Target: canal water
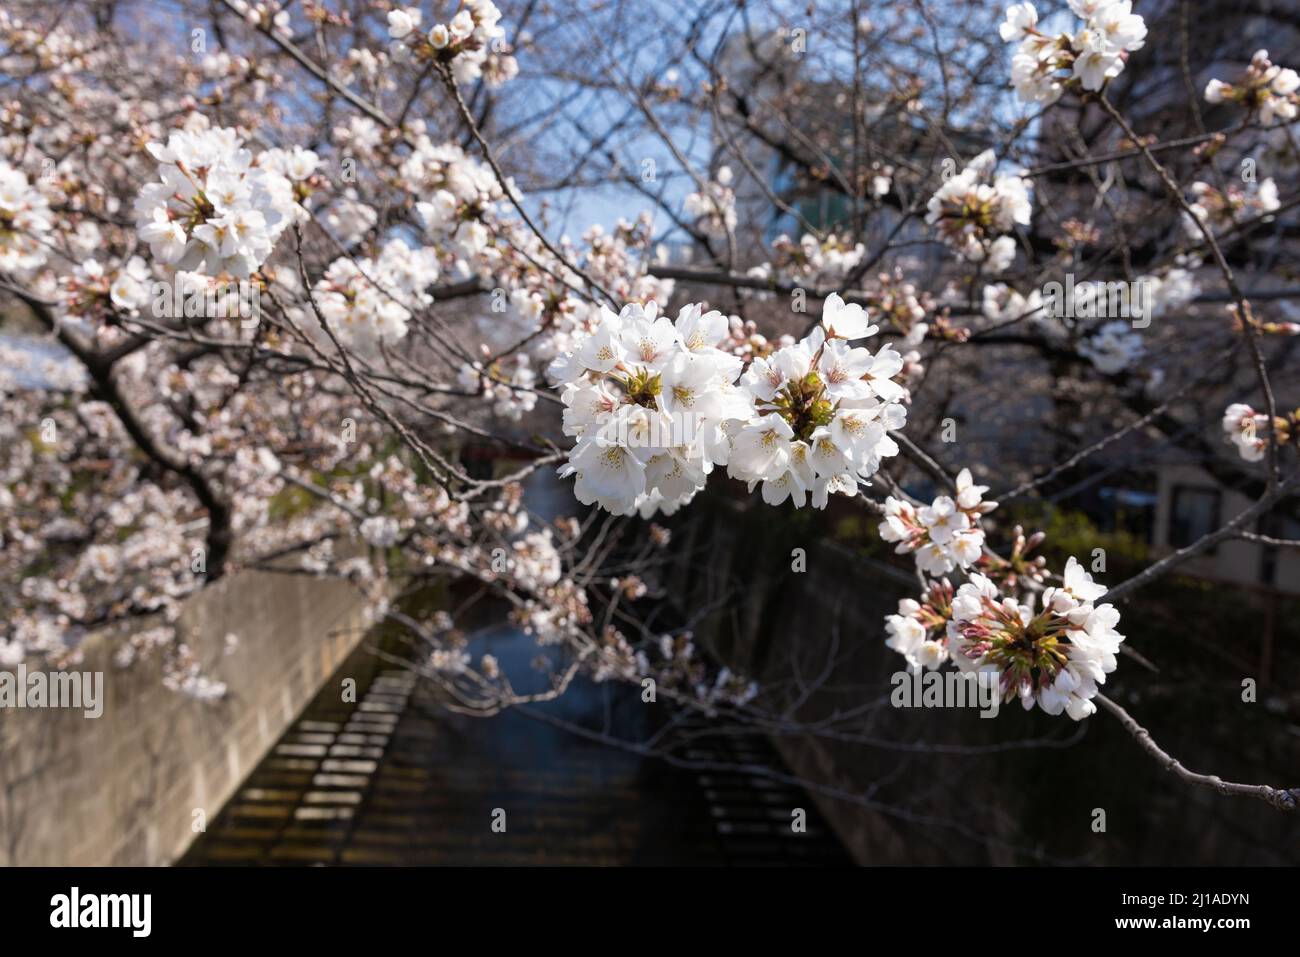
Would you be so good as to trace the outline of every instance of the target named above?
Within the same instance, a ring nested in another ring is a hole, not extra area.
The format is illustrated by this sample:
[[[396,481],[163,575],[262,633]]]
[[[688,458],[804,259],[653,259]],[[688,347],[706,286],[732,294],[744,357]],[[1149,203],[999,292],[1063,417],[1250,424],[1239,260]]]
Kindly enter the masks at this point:
[[[440,706],[434,686],[375,653],[380,646],[368,639],[338,670],[179,862],[184,865],[841,865],[852,863],[805,793],[760,771],[784,772],[776,753],[762,736],[714,738],[700,722],[670,763],[576,733],[575,726],[638,742],[669,714],[640,700],[639,686],[578,682],[558,701],[486,718],[457,715]],[[512,677],[539,651],[532,639],[506,624],[477,634],[474,651],[493,653]],[[347,677],[356,681],[356,703],[344,702],[341,690]],[[806,831],[792,827],[796,808],[806,812]]]

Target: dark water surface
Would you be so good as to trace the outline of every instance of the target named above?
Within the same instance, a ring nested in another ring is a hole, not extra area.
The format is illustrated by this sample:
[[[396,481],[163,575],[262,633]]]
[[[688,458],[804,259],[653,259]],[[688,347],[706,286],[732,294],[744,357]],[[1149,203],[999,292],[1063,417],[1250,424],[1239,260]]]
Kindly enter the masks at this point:
[[[514,711],[484,719],[453,714],[440,707],[430,684],[377,658],[373,646],[365,642],[335,674],[185,856],[180,864],[547,865],[683,864],[687,865],[796,864],[848,864],[848,857],[803,792],[758,774],[683,768],[590,739],[536,717]],[[637,687],[577,683],[559,700],[536,708],[558,720],[635,736],[645,732],[657,706],[642,704]],[[692,763],[780,767],[779,759],[762,736],[704,740],[682,753]],[[539,651],[531,638],[506,625],[475,640],[475,653],[493,653],[513,679]],[[357,704],[341,702],[341,682],[349,676],[357,681]],[[798,807],[808,812],[807,833],[794,833],[790,809]],[[492,831],[495,809],[505,811],[505,833]]]

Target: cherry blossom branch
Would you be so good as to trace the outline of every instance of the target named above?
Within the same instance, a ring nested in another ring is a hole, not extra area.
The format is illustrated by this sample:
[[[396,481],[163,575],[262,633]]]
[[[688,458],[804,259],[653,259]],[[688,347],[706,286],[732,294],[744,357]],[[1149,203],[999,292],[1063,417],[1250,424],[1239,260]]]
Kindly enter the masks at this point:
[[[462,96],[450,68],[445,62],[438,61],[437,68],[445,88],[459,115],[495,175],[503,193],[518,213],[525,224],[541,244],[558,262],[581,278],[588,288],[597,292],[611,304],[617,307],[619,303],[606,289],[558,250],[534,222],[517,197],[515,189],[503,172],[491,148],[486,141]],[[568,285],[568,281],[552,272],[548,268],[539,264],[537,265],[558,280]]]
[[[1138,144],[1144,158],[1160,179],[1171,197],[1196,227],[1208,246],[1233,298],[1245,338],[1248,343],[1258,383],[1264,397],[1270,421],[1277,416],[1277,406],[1264,357],[1258,341],[1258,333],[1252,323],[1249,301],[1239,286],[1234,272],[1228,263],[1210,227],[1191,207],[1178,184],[1103,93],[1097,98],[1104,111],[1118,124],[1130,140]],[[1270,429],[1268,448],[1268,484],[1271,489],[1279,481],[1280,469],[1276,437]]]
[[[291,41],[277,33],[268,23],[256,28],[265,36],[335,94],[386,128],[397,128],[395,122],[377,106],[358,95],[331,76],[327,70],[316,63],[300,50]],[[219,0],[224,7],[242,21],[246,20],[246,12],[242,12],[233,0]]]
[[[136,446],[151,460],[186,483],[207,512],[209,520],[205,561],[207,580],[214,581],[222,576],[233,540],[232,513],[230,506],[200,469],[185,457],[163,446],[141,420],[113,376],[113,362],[96,353],[92,347],[82,342],[66,324],[58,321],[47,302],[14,285],[3,282],[2,286],[26,304],[42,323],[81,364],[93,381],[96,390],[109,405]]]
[[[1208,788],[1221,795],[1248,797],[1263,801],[1278,810],[1293,813],[1300,805],[1300,788],[1280,789],[1265,785],[1249,785],[1225,781],[1216,775],[1208,775],[1190,771],[1158,745],[1147,730],[1122,707],[1105,695],[1098,692],[1096,699],[1101,705],[1118,718],[1125,729],[1136,739],[1140,746],[1164,768],[1183,781],[1194,786]]]
[[[1238,530],[1235,537],[1239,539],[1277,548],[1300,548],[1300,540],[1292,539],[1282,539],[1262,534]]]

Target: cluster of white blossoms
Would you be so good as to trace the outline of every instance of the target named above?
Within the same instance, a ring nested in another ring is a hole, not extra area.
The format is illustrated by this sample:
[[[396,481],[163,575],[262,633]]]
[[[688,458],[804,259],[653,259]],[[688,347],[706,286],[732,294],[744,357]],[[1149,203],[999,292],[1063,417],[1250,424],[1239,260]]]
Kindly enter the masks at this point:
[[[946,628],[951,613],[952,587],[947,579],[929,582],[921,601],[911,598],[904,598],[899,601],[897,614],[886,616],[886,646],[904,656],[910,671],[936,670],[949,658]]]
[[[77,265],[72,275],[60,277],[60,300],[69,316],[91,320],[106,318],[111,314],[122,313],[134,316],[151,300],[151,276],[147,265],[141,257],[133,256],[117,271],[109,271],[95,259],[88,259]]]
[[[985,317],[998,324],[1018,321],[1027,319],[1034,322],[1039,322],[1048,317],[1045,312],[1043,298],[1040,290],[1034,289],[1026,296],[1004,283],[983,286],[981,311]]]
[[[289,9],[281,9],[281,4],[277,2],[270,3],[258,2],[251,3],[246,0],[232,0],[232,5],[245,19],[250,25],[259,26],[288,39],[293,36]]]
[[[700,231],[709,237],[724,238],[734,230],[737,223],[737,215],[734,190],[730,186],[734,175],[728,166],[722,166],[717,171],[713,180],[705,182],[700,190],[688,194],[683,202],[686,215],[695,220]]]
[[[1072,320],[1104,317],[1108,307],[1106,284],[1079,284],[1076,288],[1076,304],[1073,309],[1049,308],[1041,290],[1036,288],[1025,295],[1003,283],[984,286],[982,298],[982,314],[995,323],[1009,323],[1020,320],[1028,320],[1034,323],[1054,342],[1065,342],[1075,328]],[[1179,257],[1179,264],[1166,270],[1163,275],[1144,274],[1134,281],[1133,287],[1141,287],[1146,297],[1146,318],[1154,319],[1183,308],[1195,300],[1201,291],[1191,267],[1199,266],[1199,260],[1193,257]]]
[[[410,193],[429,197],[416,203],[416,210],[429,234],[437,239],[451,242],[465,259],[472,261],[483,252],[491,237],[489,222],[496,202],[505,196],[490,168],[468,156],[461,148],[453,144],[436,145],[426,135],[420,134],[413,150],[401,167],[402,186]]]
[[[497,415],[516,422],[536,406],[537,370],[546,368],[555,357],[574,351],[579,340],[593,333],[602,320],[602,308],[574,292],[585,279],[557,260],[517,219],[498,218],[490,209],[486,211],[492,237],[477,258],[459,261],[454,268],[467,270],[492,289],[487,309],[474,316],[479,357],[462,364],[458,379],[463,391],[483,396]],[[672,296],[673,282],[648,275],[646,269],[653,252],[652,219],[645,213],[634,222],[619,220],[610,231],[595,225],[583,233],[581,246],[565,235],[556,243],[563,259],[574,264],[615,299],[624,302],[664,302]],[[743,357],[745,348],[753,344],[738,326],[745,326],[739,319],[728,318],[719,348]],[[534,263],[553,262],[550,271],[539,270]]]
[[[318,213],[318,219],[335,239],[345,248],[353,246],[365,236],[378,222],[378,213],[372,206],[360,201],[354,188],[349,188],[334,196],[330,204]]]
[[[883,541],[897,543],[895,550],[898,554],[913,553],[918,570],[930,576],[947,574],[957,568],[968,568],[980,558],[986,538],[978,520],[997,507],[997,503],[981,500],[988,487],[975,485],[969,469],[964,469],[957,475],[955,497],[940,494],[930,505],[917,508],[905,501],[891,496],[885,500],[884,520],[878,528]]]
[[[1117,655],[1124,636],[1115,630],[1121,616],[1111,604],[1093,605],[1107,590],[1095,582],[1073,556],[1067,562],[1061,587],[1049,587],[1042,593],[1041,610],[1035,609],[1034,594],[1026,602],[1001,594],[995,582],[976,572],[954,595],[946,631],[948,655],[961,671],[995,670],[1005,702],[1018,697],[1026,711],[1036,704],[1050,715],[1065,713],[1077,721],[1097,711],[1092,699],[1117,665]]]
[[[1113,375],[1128,369],[1142,358],[1145,353],[1145,347],[1141,336],[1128,322],[1116,320],[1103,324],[1091,335],[1079,343],[1077,352],[1090,361],[1101,373]]]
[[[946,340],[964,341],[968,331],[952,325],[932,297],[904,279],[901,269],[854,281],[859,299],[885,334],[896,333],[903,338],[888,344],[888,349],[901,353],[901,367],[890,377],[902,388],[898,399],[905,405],[911,402],[910,389],[921,381],[925,370],[918,347],[929,333]],[[840,285],[860,266],[866,248],[861,244],[850,246],[848,237],[831,234],[821,241],[806,233],[797,245],[784,235],[773,241],[773,261],[749,269],[748,275],[766,280],[792,282],[798,285]],[[765,339],[757,333],[754,323],[733,319],[733,347],[740,355],[764,354],[769,351]],[[761,299],[772,299],[773,292],[747,293]]]
[[[1199,240],[1203,237],[1196,219],[1212,230],[1222,229],[1232,226],[1242,218],[1265,217],[1263,221],[1269,221],[1269,214],[1279,209],[1280,201],[1277,186],[1271,177],[1258,182],[1251,192],[1233,183],[1227,185],[1226,192],[1203,181],[1194,182],[1191,187],[1194,199],[1189,205],[1192,216],[1184,214],[1183,221],[1186,232],[1192,239]]]
[[[894,331],[903,336],[900,347],[913,350],[929,336],[946,341],[966,341],[971,330],[951,322],[944,306],[932,295],[907,279],[899,266],[891,272],[882,272],[864,282],[864,300],[874,318],[878,319],[883,328]],[[905,361],[910,364],[920,355],[914,351],[904,355]]]
[[[490,403],[495,414],[511,421],[517,421],[536,406],[536,377],[527,354],[520,352],[511,356],[490,361],[486,366],[480,362],[462,365],[457,381],[463,389],[483,396],[484,400]]]
[[[952,175],[929,200],[926,222],[938,227],[942,240],[969,262],[984,264],[985,272],[997,274],[1009,268],[1015,256],[1015,241],[1009,234],[1018,225],[1028,225],[1030,221],[1029,181],[1018,175],[996,175],[995,170],[996,160],[992,149],[979,154],[960,174]]]
[[[571,579],[563,578],[555,584],[544,588],[537,592],[537,600],[529,599],[511,612],[511,619],[542,646],[559,644],[575,637],[592,621],[586,590],[576,585]]]
[[[1038,29],[1038,12],[1031,2],[1018,3],[1009,7],[999,32],[1005,42],[1021,42],[1012,60],[1012,83],[1020,99],[1027,102],[1049,104],[1055,102],[1074,81],[1086,91],[1099,91],[1106,82],[1122,73],[1126,55],[1144,46],[1147,30],[1143,17],[1133,13],[1131,0],[1069,0],[1070,9],[1083,21],[1073,33],[1045,34]]]
[[[510,544],[510,571],[515,581],[528,590],[539,593],[559,582],[563,574],[563,562],[554,542],[550,528],[526,533]]]
[[[196,127],[172,132],[166,144],[150,143],[147,150],[159,163],[160,182],[144,186],[135,203],[136,228],[157,262],[183,270],[202,270],[213,276],[227,273],[246,279],[266,261],[278,237],[296,215],[293,186],[283,175],[257,165],[235,129]]]
[[[1201,291],[1193,270],[1201,265],[1200,258],[1193,256],[1181,256],[1176,259],[1178,264],[1166,270],[1163,275],[1142,275],[1137,282],[1146,283],[1151,307],[1151,318],[1155,319],[1184,308],[1195,300]]]
[[[915,551],[918,568],[928,579],[920,599],[901,599],[897,613],[886,617],[886,646],[903,655],[910,671],[937,670],[950,661],[963,673],[985,672],[994,675],[1004,702],[1019,698],[1026,711],[1036,704],[1049,714],[1068,713],[1075,721],[1095,712],[1094,698],[1106,675],[1114,671],[1122,635],[1115,631],[1120,616],[1112,605],[1094,603],[1106,593],[1073,557],[1069,558],[1058,586],[1047,586],[1046,559],[1028,555],[1044,538],[1041,532],[1027,538],[1017,525],[1010,560],[982,551],[983,537],[978,531],[979,517],[997,505],[979,501],[984,489],[973,484],[966,470],[958,477],[956,499],[943,496],[920,510],[892,498],[886,502],[886,519],[879,529],[883,540],[899,542],[899,552]],[[968,579],[955,590],[945,575],[959,566]]]
[[[386,244],[377,257],[355,260],[346,256],[335,260],[311,291],[316,308],[296,308],[291,312],[299,324],[322,348],[330,339],[320,322],[321,317],[341,345],[363,356],[376,355],[382,344],[390,346],[405,336],[412,312],[430,305],[433,300],[427,290],[439,277],[439,266],[435,251],[429,247],[410,248],[400,239],[393,239]]]
[[[362,520],[359,526],[359,533],[365,542],[374,547],[384,549],[392,547],[400,540],[402,529],[401,523],[394,517],[386,515],[373,515]]]
[[[665,301],[671,297],[675,284],[673,280],[657,278],[647,273],[646,266],[652,260],[665,261],[668,253],[661,247],[656,250],[654,217],[647,211],[643,211],[636,219],[630,221],[620,217],[610,231],[598,224],[591,225],[581,236],[586,250],[575,250],[562,236],[561,243],[570,259],[576,261],[579,251],[585,272],[622,301]],[[554,278],[541,274],[535,269],[527,269],[524,286],[531,280],[549,284],[553,301],[564,291],[572,306],[583,301],[571,295],[571,290],[562,289]]]
[[[617,316],[605,309],[593,333],[577,338],[576,348],[552,361],[548,374],[562,385],[565,433],[578,440],[560,474],[576,476],[575,495],[586,504],[596,503],[615,514],[672,512],[695,496],[715,466],[725,465],[730,476],[761,488],[766,503],[825,506],[830,492],[856,494],[859,482],[877,472],[881,459],[899,451],[888,432],[904,426],[903,388],[891,379],[902,369],[902,357],[886,347],[875,354],[847,342],[876,333],[862,308],[832,296],[826,301],[821,324],[806,339],[752,360],[741,376],[743,359],[719,346],[733,341],[730,319],[694,304],[683,307],[674,323],[658,314],[655,305],[629,304]]]
[[[865,244],[852,242],[851,237],[829,234],[822,240],[806,232],[797,243],[784,233],[772,241],[770,262],[752,268],[748,274],[785,281],[810,284],[814,286],[836,282],[845,278],[861,263],[866,253]]]
[[[1269,421],[1268,416],[1257,412],[1248,404],[1234,403],[1227,407],[1223,416],[1222,425],[1226,440],[1235,447],[1238,453],[1244,461],[1255,462],[1262,460],[1268,447],[1267,428]]]
[[[50,209],[46,198],[27,178],[23,171],[0,160],[0,271],[18,278],[27,278],[45,263],[47,254],[41,237],[51,229]]]
[[[980,301],[980,309],[985,318],[999,325],[1026,320],[1039,324],[1050,325],[1065,337],[1065,330],[1055,316],[1049,316],[1045,310],[1041,291],[1033,288],[1027,296],[1002,281],[984,287],[984,293]]]
[[[1214,78],[1209,81],[1204,92],[1205,100],[1215,104],[1229,102],[1237,103],[1252,111],[1258,111],[1260,122],[1268,126],[1276,119],[1289,122],[1295,119],[1300,111],[1300,77],[1295,70],[1278,66],[1271,62],[1267,50],[1261,49],[1255,53],[1248,68],[1238,82],[1229,84]]]
[[[1054,304],[1037,288],[1025,295],[1003,283],[984,286],[982,301],[982,314],[997,324],[1010,324],[1020,320],[1029,320],[1054,344],[1073,348],[1103,373],[1112,375],[1132,367],[1146,356],[1145,345],[1141,335],[1128,321],[1115,320],[1096,325],[1088,320],[1114,315],[1108,300],[1107,283],[1079,283],[1075,288],[1075,305],[1069,308]],[[1132,288],[1139,288],[1145,296],[1142,317],[1148,321],[1184,307],[1193,301],[1200,291],[1193,272],[1181,265],[1169,268],[1163,275],[1144,274],[1132,283]],[[1189,265],[1196,260],[1183,258],[1179,261]]]
[[[850,346],[848,342],[877,334],[861,305],[846,303],[834,293],[824,303],[821,322],[806,339],[751,361],[740,381],[753,406],[754,415],[738,428],[731,427],[728,475],[749,483],[751,490],[761,482],[763,500],[775,506],[789,497],[800,508],[809,498],[814,508],[825,508],[830,492],[856,496],[860,482],[876,474],[883,458],[898,454],[898,446],[888,433],[902,428],[906,422],[905,388],[893,379],[903,371],[903,357],[887,346],[874,353],[865,348]]]
[[[705,313],[699,305],[684,306],[673,323],[652,302],[644,306],[629,303],[618,315],[602,307],[598,324],[590,334],[577,336],[574,350],[556,357],[547,372],[562,387],[564,433],[578,440],[560,474],[576,476],[575,495],[585,504],[596,503],[615,514],[669,512],[689,501],[704,484],[715,463],[726,463],[728,447],[724,425],[749,419],[753,408],[736,384],[742,360],[716,347],[729,335],[729,320],[717,311]]]
[[[387,16],[389,36],[395,41],[392,48],[393,59],[398,60],[412,56],[449,61],[456,83],[466,83],[483,77],[490,86],[497,86],[518,74],[518,67],[500,26],[501,12],[491,0],[464,0],[449,23],[435,23],[425,34],[419,31],[422,15],[418,8],[401,8],[390,11]]]
[[[296,145],[289,149],[274,148],[261,153],[258,158],[258,166],[280,176],[270,179],[270,188],[280,190],[274,201],[277,208],[289,211],[292,220],[301,223],[309,220],[312,216],[302,204],[311,193],[310,184],[320,164],[320,157],[313,151]]]

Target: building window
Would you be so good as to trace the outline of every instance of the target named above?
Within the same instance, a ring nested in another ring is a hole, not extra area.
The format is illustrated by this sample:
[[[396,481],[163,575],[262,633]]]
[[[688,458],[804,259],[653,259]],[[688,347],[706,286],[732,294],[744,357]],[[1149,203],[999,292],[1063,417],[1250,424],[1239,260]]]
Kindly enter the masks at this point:
[[[1284,540],[1300,540],[1300,522],[1293,518],[1273,512],[1262,516],[1257,525],[1259,533],[1268,537]],[[1277,585],[1278,547],[1265,545],[1260,551],[1260,580],[1264,585]]]
[[[1210,488],[1176,485],[1173,492],[1169,531],[1169,544],[1176,548],[1186,547],[1217,529],[1220,523],[1220,491]]]

